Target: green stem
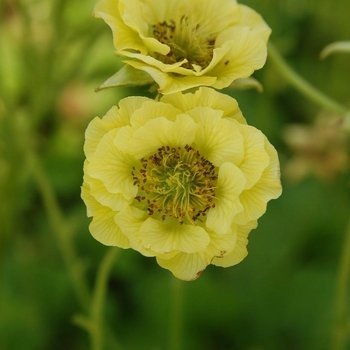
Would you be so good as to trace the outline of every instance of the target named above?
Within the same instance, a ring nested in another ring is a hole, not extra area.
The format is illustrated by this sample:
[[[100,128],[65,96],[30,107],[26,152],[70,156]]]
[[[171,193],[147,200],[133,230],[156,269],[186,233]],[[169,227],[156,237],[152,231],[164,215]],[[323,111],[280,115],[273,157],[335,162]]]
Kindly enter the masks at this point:
[[[32,144],[31,140],[35,139],[34,135],[29,135],[29,127],[27,124],[25,130],[21,130],[26,123],[25,120],[18,120],[12,116],[15,138],[20,145],[26,159],[31,167],[32,174],[35,180],[45,208],[47,213],[48,220],[55,235],[60,252],[68,271],[74,291],[82,309],[88,312],[90,295],[88,285],[86,281],[81,267],[75,254],[71,239],[72,233],[63,217],[56,197],[54,191],[42,165],[36,153],[32,148]],[[22,124],[20,128],[18,124]]]
[[[347,298],[349,290],[348,291],[350,280],[350,219],[349,221],[344,241],[343,249],[338,272],[338,279],[336,288],[334,316],[335,317],[333,337],[333,343],[332,350],[346,350],[346,343],[348,339],[349,331],[349,312]]]
[[[170,300],[171,304],[171,310],[170,317],[171,315],[170,325],[171,329],[170,330],[170,339],[169,350],[182,350],[182,313],[183,307],[182,303],[183,295],[183,284],[184,282],[178,279],[171,276],[172,280],[171,281],[171,289],[172,299]]]
[[[107,286],[108,279],[115,259],[119,251],[119,248],[112,247],[107,251],[101,263],[98,273],[94,290],[92,299],[91,310],[91,319],[94,326],[93,327],[90,332],[92,345],[92,350],[102,350],[104,347],[103,318],[103,311],[105,302]]]
[[[291,68],[273,44],[269,42],[268,46],[269,60],[272,61],[275,67],[279,72],[283,78],[305,96],[319,105],[328,110],[345,116],[349,115],[349,111],[344,107],[336,101],[332,99],[317,89]]]

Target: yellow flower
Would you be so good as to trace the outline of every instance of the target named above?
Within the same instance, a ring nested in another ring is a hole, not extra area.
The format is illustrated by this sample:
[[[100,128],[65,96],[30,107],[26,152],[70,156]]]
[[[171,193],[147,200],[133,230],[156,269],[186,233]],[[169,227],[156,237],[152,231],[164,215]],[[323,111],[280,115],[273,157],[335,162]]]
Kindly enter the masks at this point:
[[[235,79],[248,77],[256,70],[261,68],[265,63],[267,52],[266,44],[271,31],[260,15],[248,7],[243,5],[237,4],[235,0],[206,0],[205,4],[200,0],[169,0],[165,1],[153,0],[100,0],[97,4],[94,11],[95,16],[103,19],[112,29],[116,54],[128,58],[124,61],[127,65],[114,76],[101,86],[101,88],[123,84],[136,84],[149,83],[154,80],[159,86],[159,93],[168,94],[200,86],[210,86],[219,89],[229,86]]]
[[[256,220],[265,212],[268,200],[279,197],[281,192],[279,162],[276,151],[260,131],[246,124],[236,101],[232,98],[208,88],[201,88],[194,93],[167,95],[156,101],[142,97],[128,97],[119,102],[119,107],[114,107],[101,119],[97,117],[93,119],[87,129],[84,149],[86,156],[82,197],[86,204],[88,216],[92,216],[90,230],[93,236],[103,244],[135,249],[145,256],[155,256],[159,265],[169,270],[177,277],[184,280],[194,280],[210,264],[226,267],[239,263],[247,254],[247,238],[250,231],[257,226]]]

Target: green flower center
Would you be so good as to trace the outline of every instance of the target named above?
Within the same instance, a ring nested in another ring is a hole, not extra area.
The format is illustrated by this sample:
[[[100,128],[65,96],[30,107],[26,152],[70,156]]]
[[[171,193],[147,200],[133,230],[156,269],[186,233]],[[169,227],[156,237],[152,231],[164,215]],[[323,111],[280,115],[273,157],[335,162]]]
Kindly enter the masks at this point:
[[[214,165],[209,161],[200,155],[199,151],[188,145],[184,147],[171,148],[168,146],[159,148],[157,152],[149,157],[141,159],[140,169],[138,171],[134,168],[132,173],[134,184],[139,186],[138,194],[135,198],[149,214],[157,217],[164,221],[169,216],[176,218],[181,224],[185,222],[192,223],[206,214],[209,209],[214,207],[215,190],[218,176]]]
[[[208,35],[206,31],[202,31],[200,24],[192,24],[187,16],[183,15],[178,21],[170,20],[159,23],[153,25],[153,36],[160,42],[169,46],[171,51],[166,55],[162,55],[158,53],[155,53],[155,57],[159,60],[167,64],[172,64],[187,59],[188,62],[185,63],[181,66],[188,69],[196,70],[193,65],[199,66],[203,69],[207,67],[212,60],[214,47],[216,38],[214,35]]]

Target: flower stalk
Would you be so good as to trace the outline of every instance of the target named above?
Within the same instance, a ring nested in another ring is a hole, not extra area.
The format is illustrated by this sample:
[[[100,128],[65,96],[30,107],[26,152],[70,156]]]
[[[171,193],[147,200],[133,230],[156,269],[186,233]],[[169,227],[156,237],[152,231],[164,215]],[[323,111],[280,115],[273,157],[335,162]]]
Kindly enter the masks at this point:
[[[312,85],[295,71],[291,67],[285,60],[274,45],[269,41],[268,46],[269,59],[273,63],[275,67],[284,79],[301,93],[315,103],[328,110],[342,115],[344,117],[350,113],[346,108],[336,101],[332,99],[316,88]]]
[[[171,314],[170,312],[171,319],[169,324],[171,325],[170,332],[170,337],[169,350],[182,350],[182,331],[183,309],[183,282],[180,280],[171,276],[171,295],[172,297],[170,301],[171,307]]]
[[[335,300],[334,317],[333,342],[331,350],[345,350],[350,330],[349,307],[347,299],[348,294],[349,290],[350,276],[350,220],[349,220],[345,236],[345,239],[339,267],[338,272]]]
[[[92,298],[91,307],[91,319],[93,326],[88,329],[90,333],[92,346],[92,350],[100,350],[104,349],[104,342],[105,336],[103,332],[103,313],[106,296],[108,279],[112,269],[115,260],[119,252],[118,248],[113,247],[108,249],[101,263],[96,280]]]

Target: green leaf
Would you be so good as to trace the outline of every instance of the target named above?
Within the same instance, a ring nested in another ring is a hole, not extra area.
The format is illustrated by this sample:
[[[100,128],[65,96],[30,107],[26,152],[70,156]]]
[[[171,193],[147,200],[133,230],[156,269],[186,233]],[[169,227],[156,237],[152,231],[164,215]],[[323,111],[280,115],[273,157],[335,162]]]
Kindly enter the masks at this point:
[[[328,45],[322,50],[320,54],[320,58],[323,59],[327,57],[332,54],[337,53],[350,53],[350,41],[338,41],[340,42],[335,42]]]
[[[119,71],[109,78],[94,90],[97,92],[104,89],[115,87],[124,86],[137,86],[146,85],[150,84],[154,82],[150,75],[143,71],[134,68],[128,65],[124,65]]]

